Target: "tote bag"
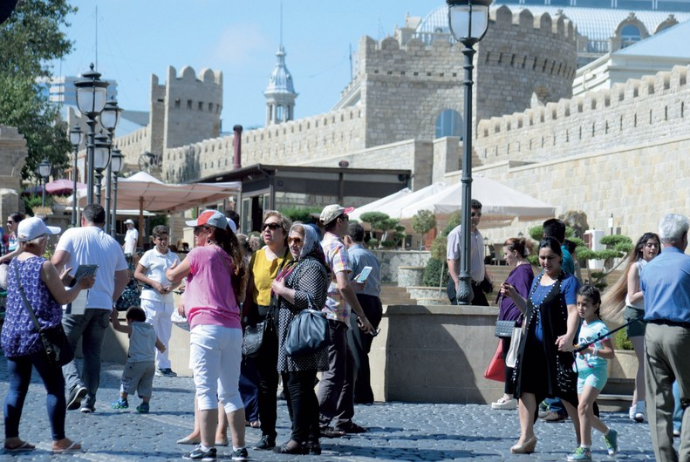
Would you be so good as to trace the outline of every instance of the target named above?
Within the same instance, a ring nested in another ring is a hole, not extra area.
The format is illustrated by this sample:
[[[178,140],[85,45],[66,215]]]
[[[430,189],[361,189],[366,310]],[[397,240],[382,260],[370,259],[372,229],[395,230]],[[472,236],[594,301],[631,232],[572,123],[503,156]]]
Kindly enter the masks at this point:
[[[505,363],[503,359],[502,343],[499,339],[496,350],[491,360],[484,373],[484,377],[487,379],[501,382],[505,382]]]

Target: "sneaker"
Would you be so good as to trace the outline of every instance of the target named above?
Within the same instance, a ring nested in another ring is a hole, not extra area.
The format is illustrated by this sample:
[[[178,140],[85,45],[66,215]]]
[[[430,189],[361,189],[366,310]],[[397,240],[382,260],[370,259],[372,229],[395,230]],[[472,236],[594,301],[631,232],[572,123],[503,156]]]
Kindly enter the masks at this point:
[[[589,448],[578,447],[573,454],[569,455],[567,458],[568,461],[592,461],[591,449]]]
[[[81,407],[80,412],[84,414],[88,414],[96,412],[95,411],[95,406],[91,406],[85,405]]]
[[[157,368],[156,370],[156,374],[157,376],[170,377],[177,377],[177,374],[169,368]]]
[[[184,454],[182,457],[187,460],[212,461],[216,461],[216,455],[217,453],[216,448],[211,448],[207,451],[202,451],[201,446],[197,446],[194,450],[189,453]]]
[[[517,400],[511,398],[509,399],[500,398],[498,401],[491,404],[491,408],[495,410],[512,410],[517,409]]]
[[[640,423],[644,422],[646,416],[645,415],[645,402],[643,401],[638,401],[638,402],[635,407],[635,410],[633,418],[634,421]]]
[[[128,401],[121,398],[120,399],[112,403],[111,406],[112,409],[127,409],[129,408]]]
[[[86,396],[87,392],[86,388],[82,386],[76,386],[71,390],[67,400],[67,410],[75,410],[80,408],[82,399]]]
[[[608,434],[603,436],[608,453],[611,456],[615,455],[618,451],[618,447],[617,438],[618,434],[616,430],[610,429]]]
[[[136,407],[136,411],[139,413],[144,414],[148,414],[150,409],[149,403],[143,402],[138,406]]]
[[[248,452],[246,448],[239,448],[234,450],[233,451],[231,457],[232,460],[236,460],[241,461],[248,460]]]

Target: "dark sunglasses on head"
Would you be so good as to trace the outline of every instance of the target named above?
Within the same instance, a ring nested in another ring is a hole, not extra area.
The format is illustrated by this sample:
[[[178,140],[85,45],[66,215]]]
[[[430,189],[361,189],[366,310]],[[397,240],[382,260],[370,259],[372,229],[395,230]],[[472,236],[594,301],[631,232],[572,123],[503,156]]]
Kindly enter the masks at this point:
[[[288,244],[290,245],[294,243],[297,244],[301,244],[302,242],[302,238],[298,237],[289,237],[287,240]]]
[[[267,229],[276,230],[282,227],[281,226],[281,225],[277,223],[264,223],[262,226],[262,231]]]

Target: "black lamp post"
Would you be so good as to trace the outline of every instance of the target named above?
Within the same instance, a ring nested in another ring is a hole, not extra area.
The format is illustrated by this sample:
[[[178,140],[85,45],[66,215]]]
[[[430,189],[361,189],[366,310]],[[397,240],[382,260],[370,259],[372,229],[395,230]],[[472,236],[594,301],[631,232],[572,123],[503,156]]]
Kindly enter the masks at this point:
[[[39,162],[38,169],[38,173],[42,180],[43,185],[42,192],[42,206],[45,207],[45,190],[46,184],[51,172],[51,168],[52,168],[51,164],[48,160],[44,158],[40,164]]]
[[[101,74],[94,70],[94,65],[91,63],[90,71],[83,74],[81,79],[75,81],[77,106],[80,112],[87,117],[88,133],[86,170],[87,186],[87,204],[93,203],[93,183],[94,179],[93,175],[94,163],[95,135],[96,118],[104,108],[106,101],[107,88],[110,83],[100,80]]]
[[[94,150],[94,157],[93,168],[95,169],[97,182],[96,189],[96,203],[101,204],[101,191],[103,172],[107,167],[110,159],[110,147],[111,147],[108,136],[107,136],[102,133],[95,137]]]
[[[117,193],[118,175],[122,170],[124,166],[124,157],[118,148],[112,149],[111,164],[110,162],[111,167],[113,186],[113,204],[110,233],[112,237],[115,237],[116,231],[117,203]]]
[[[469,270],[470,266],[471,200],[472,166],[471,162],[472,150],[472,113],[473,59],[475,52],[474,45],[482,39],[487,31],[489,18],[489,8],[492,0],[446,0],[448,5],[449,25],[451,33],[456,40],[464,45],[462,52],[465,56],[464,63],[464,124],[462,174],[462,236],[459,281],[457,293],[457,304],[462,305],[468,305],[472,303],[473,294]]]
[[[80,126],[70,129],[69,135],[71,144],[72,144],[74,151],[73,178],[73,193],[72,216],[72,222],[71,220],[72,227],[76,227],[77,219],[77,202],[78,200],[77,187],[78,154],[79,148],[83,141],[83,133]]]
[[[119,121],[120,108],[119,108],[117,103],[114,99],[105,103],[105,106],[99,117],[101,125],[108,131],[109,140],[112,150],[112,145],[114,137],[114,132]],[[106,180],[106,204],[105,208],[106,214],[105,230],[110,230],[110,202],[111,198],[112,168],[110,162],[107,167]]]

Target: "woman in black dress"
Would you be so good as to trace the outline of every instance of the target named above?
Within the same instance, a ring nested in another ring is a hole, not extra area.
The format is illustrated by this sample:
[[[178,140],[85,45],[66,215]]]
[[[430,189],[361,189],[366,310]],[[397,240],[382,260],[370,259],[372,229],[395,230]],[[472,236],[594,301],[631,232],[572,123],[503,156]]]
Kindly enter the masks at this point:
[[[278,318],[278,338],[279,342],[278,369],[282,376],[288,408],[292,422],[292,438],[282,446],[274,448],[277,453],[320,455],[319,407],[314,387],[316,379],[316,372],[328,369],[328,359],[326,346],[315,353],[292,357],[287,354],[285,347],[289,324],[300,311],[310,308],[320,311],[325,303],[329,281],[323,253],[317,234],[311,227],[297,223],[291,227],[288,239],[289,248],[295,264],[278,275],[272,285],[273,291],[280,299]]]
[[[579,426],[576,386],[577,375],[573,370],[573,344],[579,325],[579,319],[576,307],[576,296],[580,283],[575,277],[561,270],[562,253],[560,243],[552,237],[546,237],[539,244],[539,263],[544,271],[534,280],[528,299],[521,297],[511,284],[503,284],[501,291],[510,297],[525,314],[524,331],[513,376],[515,384],[515,397],[519,399],[519,410],[521,433],[518,443],[510,448],[512,453],[534,453],[537,441],[534,431],[538,403],[548,396],[561,398],[574,425],[577,438]]]

